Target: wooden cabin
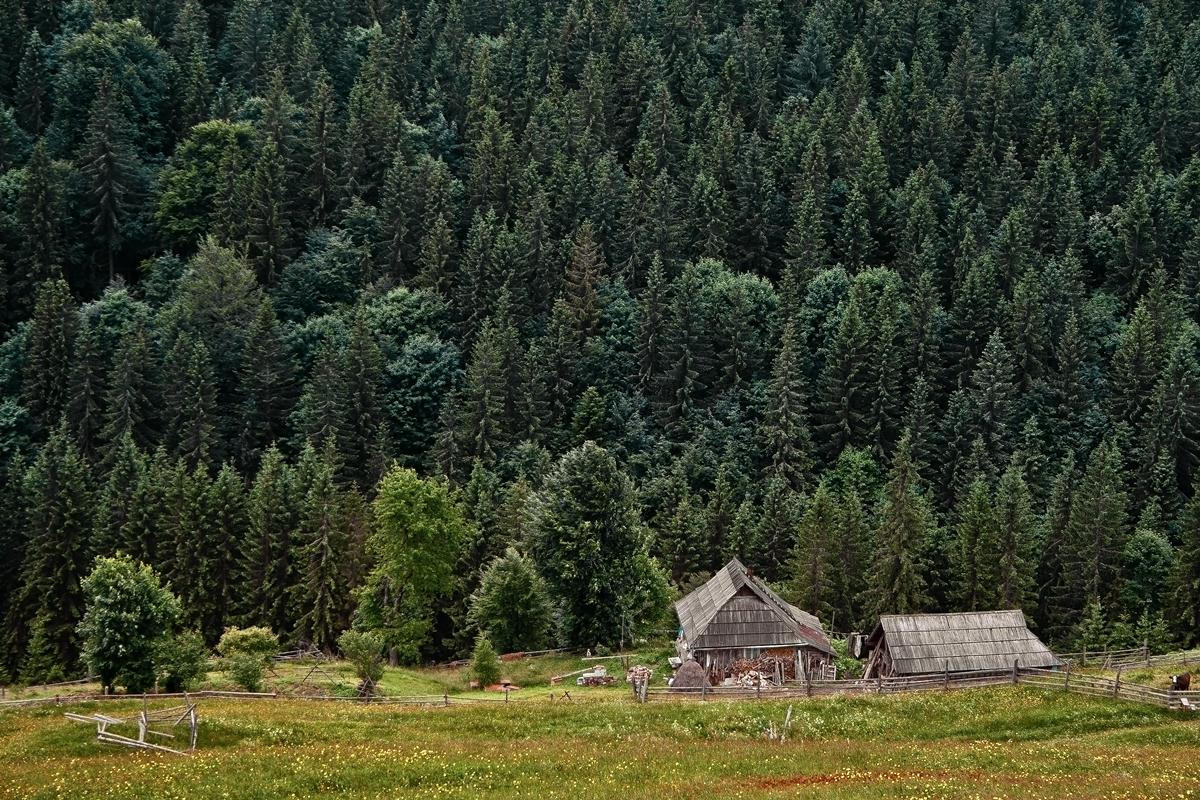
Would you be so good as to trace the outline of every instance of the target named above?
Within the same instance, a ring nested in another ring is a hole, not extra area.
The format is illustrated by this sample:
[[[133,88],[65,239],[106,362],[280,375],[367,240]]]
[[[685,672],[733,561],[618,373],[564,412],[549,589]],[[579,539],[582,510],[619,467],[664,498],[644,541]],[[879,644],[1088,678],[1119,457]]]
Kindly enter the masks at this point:
[[[947,672],[989,671],[1011,671],[1015,662],[1024,667],[1055,669],[1063,664],[1030,629],[1021,610],[1003,610],[999,611],[929,614],[883,615],[865,643],[870,654],[864,672],[866,678],[935,674]]]
[[[798,680],[809,674],[819,675],[833,659],[833,652],[819,619],[787,603],[734,558],[705,584],[677,602],[675,606],[681,624],[677,648],[681,659],[693,658],[705,668],[714,681],[719,682],[729,675],[734,662],[757,659],[765,655],[791,661],[795,669],[790,671]]]

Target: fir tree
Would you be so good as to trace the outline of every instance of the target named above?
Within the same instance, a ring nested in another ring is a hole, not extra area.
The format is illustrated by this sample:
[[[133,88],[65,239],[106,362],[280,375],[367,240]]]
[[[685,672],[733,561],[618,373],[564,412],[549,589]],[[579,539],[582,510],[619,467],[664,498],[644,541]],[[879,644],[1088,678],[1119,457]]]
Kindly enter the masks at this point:
[[[80,155],[80,169],[88,181],[91,200],[90,212],[93,233],[97,238],[110,283],[115,275],[115,254],[121,246],[132,204],[139,194],[142,169],[136,152],[132,145],[129,127],[119,110],[113,87],[108,77],[101,78],[92,107]]]
[[[1032,510],[1030,493],[1018,464],[1013,462],[1001,476],[996,488],[991,524],[980,544],[984,605],[994,608],[1013,608],[1032,609],[1034,605],[1035,571],[1037,565],[1039,538],[1038,526]]]
[[[1064,586],[1069,607],[1081,611],[1090,600],[1115,600],[1121,557],[1127,538],[1127,497],[1123,483],[1120,455],[1114,441],[1108,440],[1097,446],[1091,455],[1084,475],[1072,496],[1069,521],[1064,532]]]
[[[781,477],[795,490],[807,485],[812,464],[810,456],[811,442],[807,421],[800,354],[794,325],[789,323],[784,330],[779,352],[774,364],[768,389],[768,404],[763,423],[763,435],[766,442],[766,450],[770,460],[767,466],[767,475]]]
[[[871,570],[867,605],[878,613],[913,613],[922,610],[926,604],[924,570],[921,555],[934,529],[934,522],[928,500],[923,494],[912,455],[910,438],[906,433],[901,439],[893,459],[889,479],[881,498],[876,531],[877,547]]]
[[[81,585],[91,559],[92,504],[90,471],[71,440],[64,423],[55,429],[26,475],[24,490],[27,505],[26,520],[28,527],[26,557],[22,566],[20,586],[9,609],[10,642],[19,652],[28,649],[26,657],[51,655],[64,672],[73,669],[79,658],[79,644],[76,627],[83,614],[83,593]]]
[[[956,593],[961,610],[974,611],[989,607],[984,598],[988,593],[989,587],[985,581],[984,573],[988,566],[984,547],[990,531],[997,524],[993,516],[991,492],[983,479],[975,478],[958,504],[955,527],[956,542],[955,546],[957,581]]]
[[[825,482],[821,482],[809,500],[797,532],[797,541],[791,564],[792,590],[801,608],[823,617],[827,617],[834,611],[833,575],[837,568],[838,544],[837,540],[839,509]]]
[[[34,419],[45,428],[53,427],[67,408],[70,398],[70,376],[79,322],[78,313],[65,280],[47,281],[39,287],[26,347],[24,377],[22,386],[24,402]]]
[[[105,461],[111,460],[113,450],[126,434],[131,435],[136,446],[143,449],[152,448],[155,443],[155,386],[154,359],[145,325],[140,323],[122,337],[116,351],[105,397],[101,438],[104,443]]]

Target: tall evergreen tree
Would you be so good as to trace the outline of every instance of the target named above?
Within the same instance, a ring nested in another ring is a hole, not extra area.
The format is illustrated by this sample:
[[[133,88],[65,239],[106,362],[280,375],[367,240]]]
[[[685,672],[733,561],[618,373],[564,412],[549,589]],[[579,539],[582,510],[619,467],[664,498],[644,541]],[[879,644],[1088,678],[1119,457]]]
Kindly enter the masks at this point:
[[[790,322],[785,328],[768,387],[768,404],[763,420],[763,435],[769,460],[767,467],[768,475],[781,477],[794,489],[800,489],[807,485],[812,464],[810,455],[811,439],[808,426],[803,387],[803,372],[795,327]]]
[[[1064,579],[1065,599],[1071,609],[1082,610],[1089,601],[1097,598],[1107,607],[1115,607],[1121,558],[1128,534],[1127,501],[1120,455],[1116,444],[1110,439],[1097,446],[1089,458],[1087,468],[1071,500],[1069,521],[1064,532]]]
[[[39,287],[26,345],[25,366],[22,385],[24,402],[36,422],[47,429],[56,425],[68,405],[70,397],[70,374],[79,324],[78,313],[65,280],[47,281]]]
[[[912,454],[910,436],[906,433],[901,439],[893,459],[888,481],[881,496],[876,533],[877,542],[867,592],[869,608],[878,613],[913,613],[923,610],[926,604],[924,571],[927,567],[922,561],[922,554],[935,526],[930,505],[921,488]]]
[[[121,114],[111,81],[106,75],[100,81],[92,107],[79,159],[81,172],[88,179],[92,228],[101,254],[101,261],[106,267],[109,282],[115,277],[115,255],[121,246],[129,217],[133,212],[132,205],[140,191],[142,169],[132,143],[130,127]]]
[[[840,508],[823,481],[817,487],[806,508],[798,529],[796,546],[790,569],[793,593],[800,607],[822,617],[828,617],[834,610],[833,575],[838,568],[837,558],[839,554],[837,538]]]
[[[7,623],[10,646],[30,658],[50,654],[64,672],[72,670],[78,661],[80,649],[76,627],[82,617],[84,599],[81,584],[90,564],[93,504],[90,471],[76,449],[65,424],[56,428],[26,474],[24,492],[26,500],[27,548],[21,572],[20,586],[10,606]],[[35,633],[40,633],[41,641],[34,647]]]

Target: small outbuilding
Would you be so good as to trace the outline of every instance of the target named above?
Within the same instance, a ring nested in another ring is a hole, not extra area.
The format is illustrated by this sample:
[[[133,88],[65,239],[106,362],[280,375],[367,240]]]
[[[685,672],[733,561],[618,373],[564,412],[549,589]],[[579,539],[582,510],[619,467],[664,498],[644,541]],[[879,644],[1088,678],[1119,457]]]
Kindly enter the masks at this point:
[[[1063,664],[1029,628],[1021,610],[996,611],[930,614],[883,615],[865,643],[870,653],[864,672],[866,678],[919,675],[953,672],[1012,670],[1015,662],[1023,667],[1055,669]]]
[[[695,659],[717,684],[729,676],[738,662],[759,661],[765,657],[789,665],[785,677],[802,678],[810,673],[819,675],[833,659],[833,650],[818,618],[786,602],[735,558],[717,572],[709,581],[677,602],[675,606],[680,622],[677,650],[684,661]]]

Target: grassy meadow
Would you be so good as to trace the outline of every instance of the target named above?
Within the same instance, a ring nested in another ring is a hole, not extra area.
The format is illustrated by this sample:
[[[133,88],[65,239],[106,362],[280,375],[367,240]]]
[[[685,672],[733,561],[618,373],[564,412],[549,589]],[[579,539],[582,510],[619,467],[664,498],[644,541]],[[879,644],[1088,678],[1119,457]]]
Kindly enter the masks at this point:
[[[828,698],[794,703],[789,741],[768,741],[767,728],[782,724],[788,701],[660,702],[638,705],[616,691],[579,692],[575,703],[551,702],[544,688],[506,704],[455,705],[448,708],[404,708],[340,702],[203,700],[198,750],[192,757],[135,752],[98,744],[90,727],[66,722],[59,707],[0,712],[0,800],[51,798],[171,799],[328,797],[347,798],[754,798],[787,797],[860,798],[1175,798],[1200,797],[1200,720],[1137,705],[1015,686],[943,693]],[[73,709],[132,715],[139,704],[113,701]]]

